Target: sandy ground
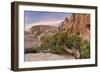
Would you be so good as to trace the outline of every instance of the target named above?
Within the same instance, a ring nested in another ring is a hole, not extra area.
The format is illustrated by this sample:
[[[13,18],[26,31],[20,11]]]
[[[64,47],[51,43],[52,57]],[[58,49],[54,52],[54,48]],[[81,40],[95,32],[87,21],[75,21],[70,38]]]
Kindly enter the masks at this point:
[[[32,48],[34,46],[38,46],[40,43],[41,42],[36,39],[31,38],[34,36],[30,35],[25,35],[24,40],[24,46],[25,50],[27,48]]]
[[[67,60],[71,59],[75,59],[74,58],[73,56],[63,56],[55,54],[47,53],[27,53],[29,54],[25,54],[25,61],[41,61],[54,60],[58,60],[69,59]]]
[[[26,53],[25,56],[24,60],[27,61],[41,61],[52,60],[56,60],[69,59],[74,59],[74,57],[72,56],[64,56],[55,54],[47,53]],[[24,45],[25,51],[28,49],[32,48],[33,46],[36,47],[34,46],[39,46],[40,43],[41,42],[36,39],[33,39],[33,35],[25,35],[24,40]]]

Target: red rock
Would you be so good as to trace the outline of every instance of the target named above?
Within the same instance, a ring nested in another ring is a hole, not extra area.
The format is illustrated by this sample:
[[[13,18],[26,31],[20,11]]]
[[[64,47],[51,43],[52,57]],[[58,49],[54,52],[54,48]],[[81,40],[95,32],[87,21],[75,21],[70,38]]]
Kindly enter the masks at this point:
[[[66,18],[64,22],[63,30],[64,28],[67,32],[68,31],[69,34],[73,34],[78,33],[81,35],[79,36],[86,40],[89,40],[90,38],[90,15],[88,14],[78,14],[74,13],[76,14],[73,13],[69,19]]]

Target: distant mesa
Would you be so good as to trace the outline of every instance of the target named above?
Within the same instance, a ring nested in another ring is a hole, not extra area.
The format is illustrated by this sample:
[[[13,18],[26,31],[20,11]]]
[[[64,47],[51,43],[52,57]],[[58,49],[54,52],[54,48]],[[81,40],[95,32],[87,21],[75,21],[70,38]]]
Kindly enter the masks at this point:
[[[53,33],[57,31],[58,28],[54,26],[46,25],[38,25],[36,26],[32,26],[29,30],[30,33],[33,34],[40,34],[44,33],[45,34],[49,34],[51,31]]]
[[[44,35],[49,33],[52,34],[57,32],[57,31],[62,29],[66,31],[70,34],[74,34],[78,33],[80,36],[81,37],[86,40],[90,40],[90,15],[88,14],[77,13],[73,13],[68,19],[68,17],[64,18],[66,19],[61,22],[60,20],[60,23],[56,23],[60,25],[56,27],[57,26],[52,26],[53,24],[51,26],[46,24],[47,25],[39,25],[31,26],[31,28],[26,32],[25,30],[25,34],[40,34],[44,33]],[[56,25],[55,23],[54,25]]]

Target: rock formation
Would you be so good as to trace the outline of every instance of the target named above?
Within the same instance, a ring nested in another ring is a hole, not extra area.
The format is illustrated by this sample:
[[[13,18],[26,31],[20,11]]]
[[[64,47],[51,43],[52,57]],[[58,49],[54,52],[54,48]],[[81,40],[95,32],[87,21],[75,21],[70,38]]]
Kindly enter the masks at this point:
[[[36,26],[32,26],[29,31],[30,33],[36,36],[37,34],[38,36],[39,37],[49,35],[51,36],[55,34],[58,30],[58,28],[54,26],[44,25],[38,25]]]
[[[33,26],[29,29],[29,33],[30,32],[33,34],[37,34],[35,33],[40,34],[46,32],[48,29],[48,31],[52,31],[54,29],[55,32],[56,28],[57,27],[47,25],[36,25],[38,26]]]
[[[90,38],[90,15],[88,14],[82,14],[76,13],[78,14],[74,13],[76,14],[73,13],[69,19],[67,18],[64,20],[63,25],[64,23],[63,29],[67,31],[68,31],[69,34],[73,34],[78,33],[80,36],[81,37],[85,40],[89,40]]]

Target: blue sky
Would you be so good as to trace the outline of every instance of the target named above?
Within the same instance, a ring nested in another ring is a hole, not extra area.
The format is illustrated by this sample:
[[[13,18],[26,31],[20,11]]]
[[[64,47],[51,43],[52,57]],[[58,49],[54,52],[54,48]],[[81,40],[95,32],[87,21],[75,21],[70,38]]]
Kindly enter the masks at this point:
[[[70,16],[71,14],[71,13],[57,12],[50,12],[36,11],[24,11],[24,19],[25,27],[24,27],[26,31],[30,29],[32,26],[39,25],[47,25],[54,26],[58,27],[64,20],[65,18]]]
[[[24,11],[24,19],[25,25],[27,25],[33,23],[47,21],[54,21],[63,20],[68,16],[70,16],[70,13],[54,12],[48,12],[34,11]]]

